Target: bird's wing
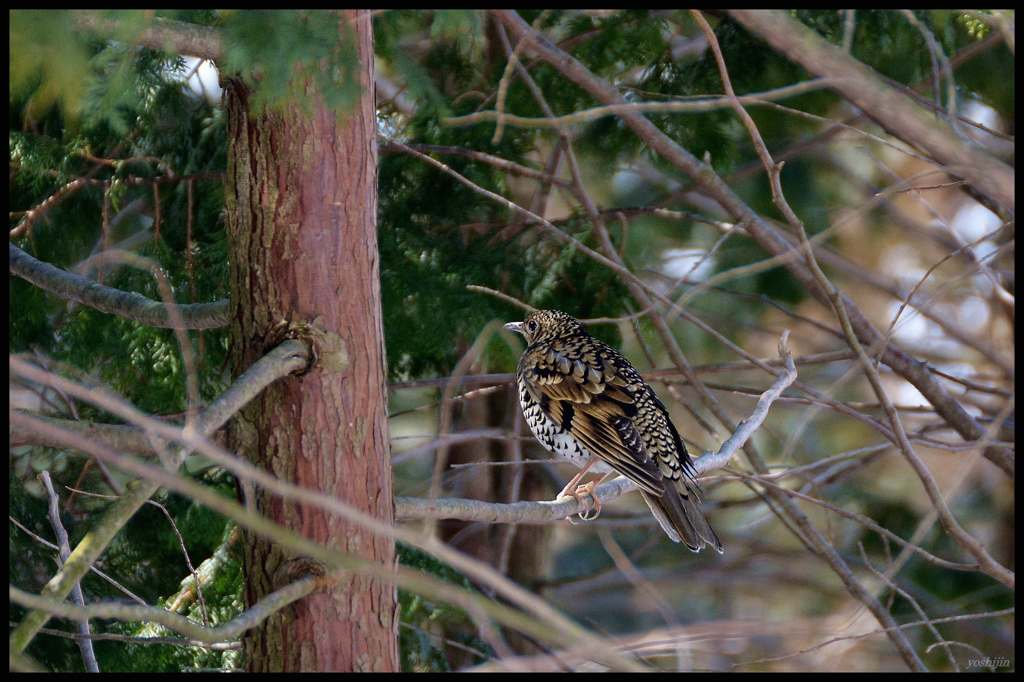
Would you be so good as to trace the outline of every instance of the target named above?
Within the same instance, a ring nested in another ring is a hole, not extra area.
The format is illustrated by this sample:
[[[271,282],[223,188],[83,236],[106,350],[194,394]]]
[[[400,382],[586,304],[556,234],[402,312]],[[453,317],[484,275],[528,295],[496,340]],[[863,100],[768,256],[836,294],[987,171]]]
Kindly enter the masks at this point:
[[[665,484],[657,466],[652,460],[633,422],[638,410],[633,396],[635,388],[620,374],[610,358],[588,353],[577,359],[550,348],[537,348],[526,355],[520,369],[526,380],[526,385],[546,416],[571,434],[579,442],[618,473],[634,481],[645,491],[658,496],[665,492]]]

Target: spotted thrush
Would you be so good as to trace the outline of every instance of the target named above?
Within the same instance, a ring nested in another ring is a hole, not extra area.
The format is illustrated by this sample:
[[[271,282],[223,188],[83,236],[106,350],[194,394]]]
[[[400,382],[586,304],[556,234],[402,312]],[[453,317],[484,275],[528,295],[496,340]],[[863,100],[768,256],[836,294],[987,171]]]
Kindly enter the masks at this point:
[[[527,344],[517,371],[520,400],[526,422],[545,449],[567,459],[582,469],[560,494],[578,497],[581,492],[590,493],[599,514],[601,504],[593,492],[597,481],[572,489],[589,469],[606,476],[616,472],[635,482],[649,507],[669,537],[696,552],[708,545],[722,553],[722,544],[699,510],[700,488],[689,454],[663,403],[635,369],[621,354],[583,329],[577,320],[562,311],[542,310],[532,313],[522,322],[507,323],[504,328],[524,334]]]

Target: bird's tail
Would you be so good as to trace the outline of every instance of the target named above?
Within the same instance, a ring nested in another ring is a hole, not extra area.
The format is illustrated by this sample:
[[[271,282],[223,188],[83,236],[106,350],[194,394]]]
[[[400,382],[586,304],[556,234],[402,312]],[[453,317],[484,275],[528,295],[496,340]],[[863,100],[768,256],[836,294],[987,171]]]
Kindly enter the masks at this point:
[[[673,541],[685,544],[691,551],[698,552],[705,546],[710,546],[719,553],[723,552],[722,544],[700,511],[698,494],[687,486],[686,492],[681,492],[667,482],[666,491],[661,497],[641,491],[644,499],[664,530]]]

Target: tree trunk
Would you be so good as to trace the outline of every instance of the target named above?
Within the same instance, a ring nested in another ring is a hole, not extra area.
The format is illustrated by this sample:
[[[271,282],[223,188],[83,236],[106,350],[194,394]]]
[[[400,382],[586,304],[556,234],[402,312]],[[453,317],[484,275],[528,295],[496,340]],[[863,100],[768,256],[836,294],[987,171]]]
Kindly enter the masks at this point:
[[[351,112],[334,112],[317,99],[313,107],[293,106],[284,112],[252,109],[246,87],[236,80],[226,88],[229,141],[226,205],[230,247],[233,364],[236,376],[288,334],[336,340],[319,348],[318,364],[307,374],[277,382],[245,409],[232,428],[231,441],[235,451],[282,479],[336,497],[389,523],[394,520],[376,228],[377,159],[371,23],[367,12],[344,11],[343,30],[354,36],[362,65],[357,75],[364,92]],[[392,671],[398,669],[396,589],[376,578],[349,576],[328,590],[314,593],[277,613],[245,637],[246,660],[249,671]],[[256,491],[255,507],[271,520],[323,545],[379,562],[382,573],[395,563],[394,544],[317,509]],[[266,539],[247,533],[243,552],[248,606],[311,570],[310,564],[281,550]]]

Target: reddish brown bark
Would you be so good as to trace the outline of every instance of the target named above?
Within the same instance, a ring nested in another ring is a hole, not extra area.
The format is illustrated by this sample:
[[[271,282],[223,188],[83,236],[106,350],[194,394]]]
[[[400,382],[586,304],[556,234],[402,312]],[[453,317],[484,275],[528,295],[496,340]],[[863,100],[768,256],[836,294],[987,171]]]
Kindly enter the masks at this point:
[[[231,429],[235,450],[280,478],[337,497],[390,523],[393,517],[384,356],[376,233],[376,123],[374,106],[372,32],[367,12],[343,12],[345,28],[354,34],[360,57],[363,96],[351,112],[335,112],[320,104],[312,108],[294,107],[283,113],[251,109],[246,86],[234,81],[226,89],[230,143],[226,200],[231,249],[232,353],[236,375],[278,342],[285,327],[294,333],[316,326],[338,342],[334,348],[320,347],[319,364],[305,375],[279,382],[250,404]],[[332,589],[310,595],[278,613],[246,637],[247,666],[254,671],[398,670],[396,598],[394,586],[375,578],[349,576]],[[254,498],[258,509],[269,518],[321,544],[379,562],[383,572],[395,562],[394,544],[310,506],[285,502],[259,491]],[[247,603],[253,603],[308,571],[311,567],[262,538],[247,533],[244,551]]]

